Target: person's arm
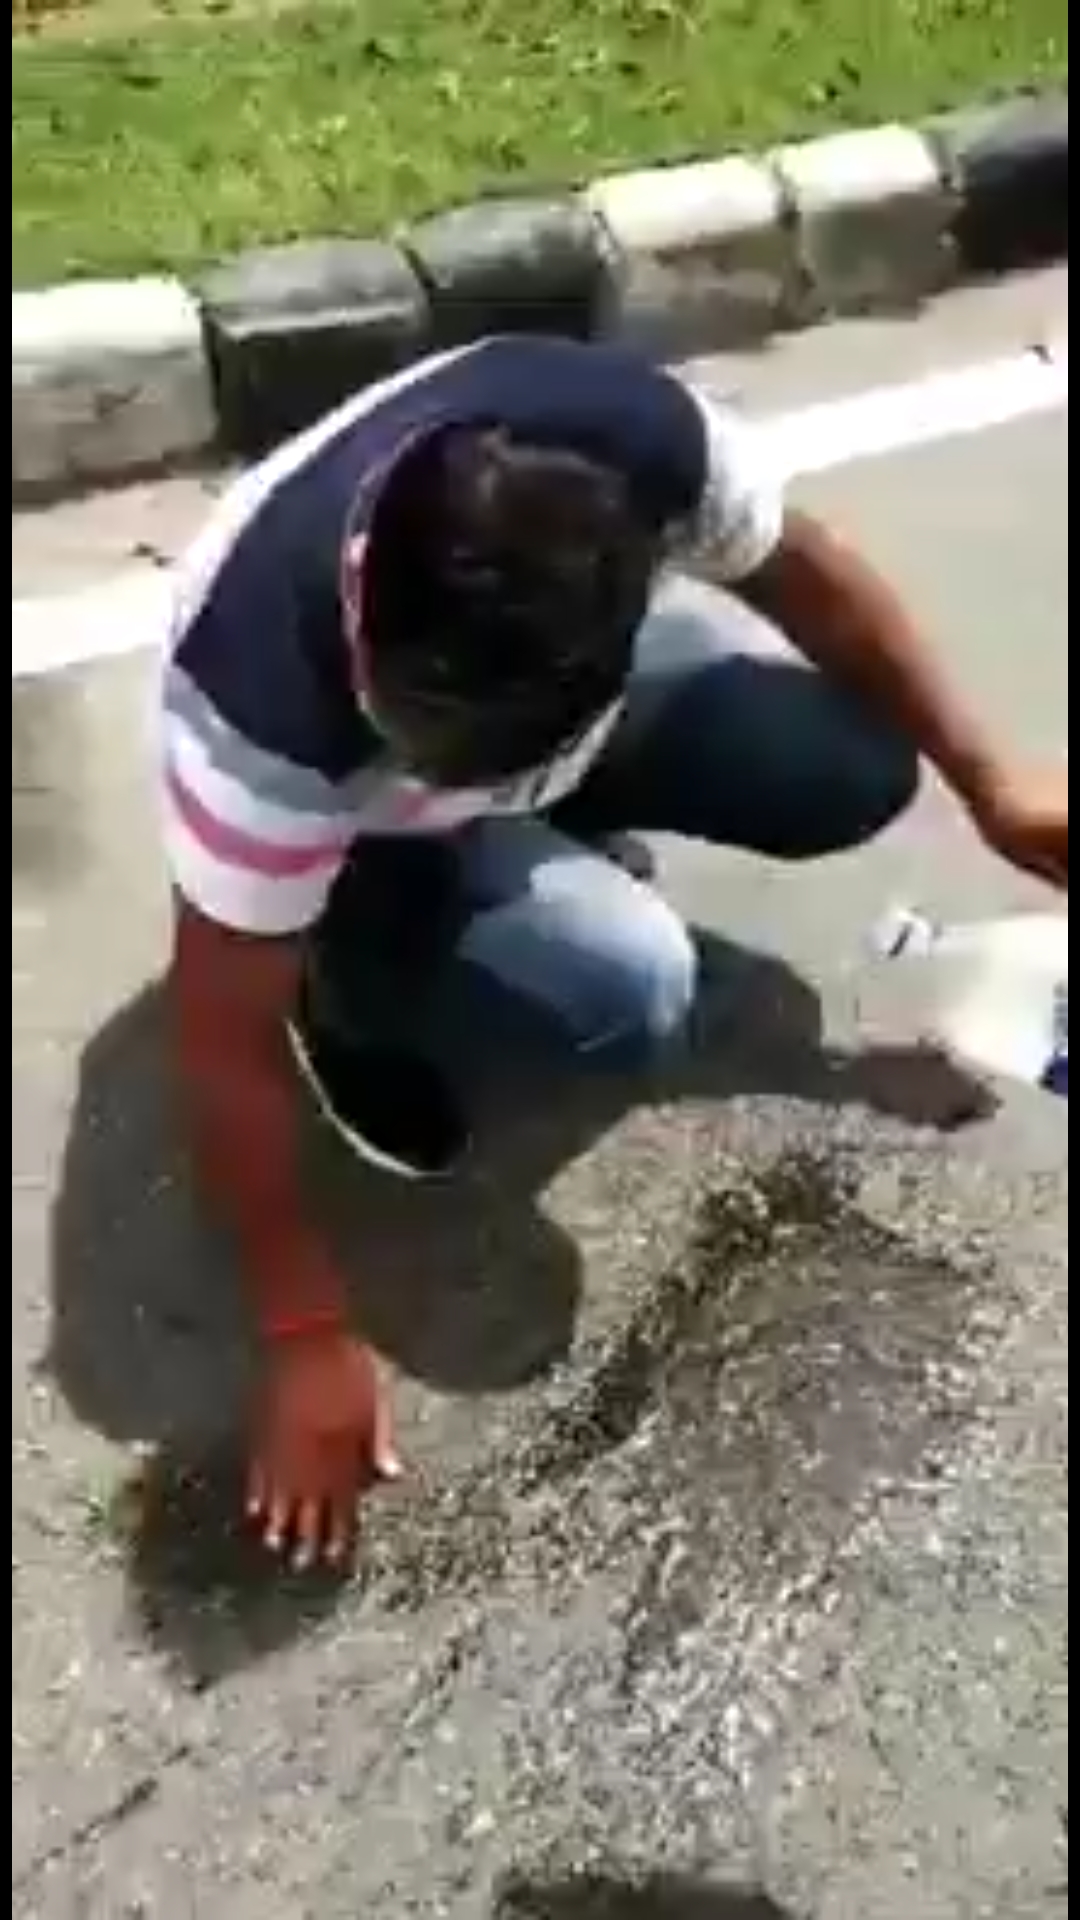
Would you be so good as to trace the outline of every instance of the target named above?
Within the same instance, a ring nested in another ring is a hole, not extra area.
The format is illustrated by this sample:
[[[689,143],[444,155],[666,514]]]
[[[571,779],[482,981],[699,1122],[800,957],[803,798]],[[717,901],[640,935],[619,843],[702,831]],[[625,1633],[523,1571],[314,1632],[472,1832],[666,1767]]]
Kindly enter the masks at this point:
[[[820,670],[845,682],[898,725],[959,796],[975,808],[1000,776],[1001,758],[997,746],[968,703],[960,697],[896,590],[850,545],[825,524],[803,511],[786,511],[780,540],[763,564],[737,586],[739,597],[773,624]]]
[[[735,587],[744,602],[775,625],[818,668],[850,686],[903,731],[959,798],[990,845],[1017,866],[1068,889],[1068,768],[1019,773],[926,641],[898,593],[853,547],[808,513],[789,509],[784,515],[780,538],[766,558]]]
[[[704,429],[702,494],[686,557],[692,571],[733,593],[780,631],[815,666],[853,688],[906,735],[965,805],[985,841],[1013,865],[1068,890],[1068,765],[1018,769],[936,657],[898,593],[851,545],[814,517],[787,504],[760,436],[734,413],[696,393],[695,400]]]
[[[296,1078],[289,1052],[287,1028],[299,995],[303,948],[299,939],[246,936],[221,927],[182,901],[178,904],[173,972],[173,999],[178,1062],[199,1173],[237,1240],[257,1324],[265,1336],[343,1324],[347,1315],[344,1288],[307,1216],[301,1191]]]
[[[297,1083],[288,1048],[287,1023],[296,1003],[302,960],[301,942],[231,933],[181,901],[178,907],[171,983],[177,1060],[197,1168],[239,1244],[241,1264],[266,1357],[262,1409],[252,1457],[250,1507],[273,1548],[291,1545],[305,1564],[323,1552],[336,1559],[347,1552],[359,1490],[398,1471],[375,1357],[349,1330],[345,1285],[325,1244],[306,1212],[301,1180]]]

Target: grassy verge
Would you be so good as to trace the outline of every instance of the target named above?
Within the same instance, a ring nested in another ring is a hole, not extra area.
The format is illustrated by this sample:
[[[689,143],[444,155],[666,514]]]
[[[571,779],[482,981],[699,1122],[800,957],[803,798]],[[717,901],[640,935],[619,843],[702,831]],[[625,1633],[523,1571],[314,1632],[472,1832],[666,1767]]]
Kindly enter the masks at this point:
[[[144,18],[90,7],[80,27],[12,39],[12,267],[17,283],[167,264],[188,268],[252,240],[328,231],[368,232],[483,189],[570,179],[629,163],[684,157],[842,122],[918,114],[978,91],[1067,72],[1067,0],[370,0],[231,10],[229,0],[215,0],[217,12],[173,0],[167,16],[152,6]]]

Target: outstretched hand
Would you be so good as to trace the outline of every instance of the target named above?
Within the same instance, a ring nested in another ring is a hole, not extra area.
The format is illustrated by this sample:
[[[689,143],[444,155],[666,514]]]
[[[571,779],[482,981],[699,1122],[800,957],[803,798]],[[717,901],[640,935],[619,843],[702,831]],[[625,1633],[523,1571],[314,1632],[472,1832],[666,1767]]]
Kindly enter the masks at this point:
[[[1005,774],[991,782],[974,807],[975,820],[986,843],[1013,866],[1063,891],[1068,892],[1068,763]]]
[[[301,1571],[322,1560],[332,1565],[344,1564],[353,1543],[359,1499],[378,1482],[399,1479],[402,1470],[393,1447],[389,1404],[374,1354],[343,1330],[331,1329],[281,1343],[272,1353],[254,1445],[249,1492],[249,1512],[272,1552],[290,1553]]]

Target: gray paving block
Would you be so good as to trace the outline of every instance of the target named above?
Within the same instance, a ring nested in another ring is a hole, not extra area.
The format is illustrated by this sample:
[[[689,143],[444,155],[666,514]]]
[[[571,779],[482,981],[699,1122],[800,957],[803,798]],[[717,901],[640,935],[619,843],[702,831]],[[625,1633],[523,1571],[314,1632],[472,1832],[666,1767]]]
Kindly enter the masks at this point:
[[[353,393],[397,370],[423,351],[428,339],[428,314],[424,291],[404,253],[388,242],[337,240],[293,244],[245,253],[207,277],[200,288],[211,356],[216,377],[222,438],[229,449],[248,455],[262,452],[319,417]]]
[[[197,304],[175,279],[147,279],[79,284],[12,295],[12,498],[29,500],[158,470],[166,464],[189,465],[208,454],[214,438],[214,409]]]
[[[550,332],[588,340],[603,329],[612,299],[614,265],[611,242],[582,199],[569,195],[485,201],[450,211],[414,227],[401,238],[430,297],[436,340],[447,347],[499,332]]]
[[[667,355],[756,344],[782,326],[790,315],[799,286],[797,251],[778,175],[772,166],[736,155],[722,160],[620,175],[596,183],[589,191],[589,203],[610,234],[623,262],[619,308],[619,330],[635,342]]]
[[[916,306],[952,279],[953,266],[949,241],[950,202],[934,147],[919,132],[902,126],[883,126],[871,130],[843,133],[782,150],[775,156],[795,217],[807,299],[803,320],[830,313],[858,313]]]
[[[960,112],[933,122],[927,131],[943,156],[944,169],[956,196],[955,238],[962,268],[967,276],[990,276],[1068,257],[1068,90]]]

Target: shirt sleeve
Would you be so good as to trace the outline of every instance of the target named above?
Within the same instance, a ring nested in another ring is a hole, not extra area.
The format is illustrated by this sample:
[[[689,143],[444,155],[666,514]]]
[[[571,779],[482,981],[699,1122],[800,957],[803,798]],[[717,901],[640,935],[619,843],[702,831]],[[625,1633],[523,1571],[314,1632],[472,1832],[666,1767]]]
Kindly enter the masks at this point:
[[[282,937],[304,932],[319,920],[357,834],[357,808],[347,791],[248,742],[226,722],[187,674],[174,663],[167,672],[162,718],[161,753],[165,848],[172,879],[181,896],[207,918],[238,933]]]
[[[783,487],[770,468],[763,441],[750,423],[733,409],[693,391],[692,396],[702,415],[706,442],[706,464],[703,494],[697,510],[676,536],[674,559],[707,561],[711,576],[733,586],[750,577],[767,561],[781,541],[784,513]]]

